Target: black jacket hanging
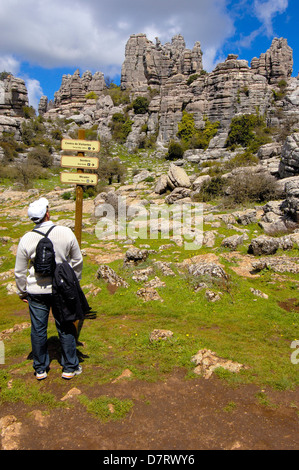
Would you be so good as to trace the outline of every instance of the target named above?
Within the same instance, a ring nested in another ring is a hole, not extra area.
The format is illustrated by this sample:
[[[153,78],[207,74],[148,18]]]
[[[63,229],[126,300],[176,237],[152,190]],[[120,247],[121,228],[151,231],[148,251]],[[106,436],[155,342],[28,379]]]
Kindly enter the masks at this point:
[[[73,322],[77,320],[82,320],[91,309],[83,292],[73,268],[65,261],[62,263],[57,264],[54,274],[52,287],[53,311],[53,316],[62,322],[69,321]]]

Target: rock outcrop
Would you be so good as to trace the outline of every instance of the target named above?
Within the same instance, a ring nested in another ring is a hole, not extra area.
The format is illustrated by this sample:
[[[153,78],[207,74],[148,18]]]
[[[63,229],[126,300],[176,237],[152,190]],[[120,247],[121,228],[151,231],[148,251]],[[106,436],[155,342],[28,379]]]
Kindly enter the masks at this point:
[[[24,117],[24,106],[28,106],[28,93],[25,84],[24,80],[17,78],[12,75],[8,75],[4,80],[0,80],[0,115],[3,115],[11,117]]]
[[[226,151],[225,144],[232,118],[238,115],[259,113],[265,117],[268,125],[276,128],[278,132],[289,135],[298,125],[299,83],[297,79],[291,77],[293,64],[292,50],[284,38],[274,38],[268,51],[257,58],[253,58],[249,67],[247,60],[239,60],[237,55],[231,54],[210,73],[203,71],[201,46],[197,41],[192,49],[188,49],[181,35],[174,36],[171,42],[163,45],[157,37],[155,43],[149,40],[145,34],[135,34],[130,37],[126,45],[124,62],[122,67],[120,88],[124,93],[129,93],[131,103],[138,96],[147,97],[149,104],[145,114],[135,114],[134,110],[126,104],[114,103],[105,84],[104,76],[100,71],[93,75],[87,71],[81,77],[78,70],[72,75],[64,75],[60,89],[55,94],[54,103],[47,103],[46,97],[42,97],[39,109],[47,117],[65,117],[87,127],[98,126],[98,133],[101,139],[108,140],[112,138],[111,126],[113,114],[124,113],[133,125],[125,143],[130,151],[138,147],[142,141],[148,137],[154,138],[158,146],[164,150],[172,139],[177,140],[178,125],[182,118],[183,111],[193,114],[195,126],[200,129],[204,127],[206,118],[212,122],[220,122],[217,134],[211,141],[207,150],[200,149],[188,156],[188,160],[195,163],[212,159],[231,159],[231,152]],[[282,136],[277,143],[262,150],[260,158],[272,174],[277,175],[281,148]]]
[[[148,86],[159,86],[164,85],[168,78],[174,75],[181,74],[188,76],[191,74],[198,73],[202,70],[202,53],[200,43],[196,42],[192,50],[186,48],[184,38],[180,35],[174,36],[171,43],[161,44],[160,40],[156,37],[156,45],[148,40],[145,34],[138,34],[131,36],[126,45],[125,56],[125,60],[122,67],[121,82],[122,89],[132,89],[138,91],[146,91]]]

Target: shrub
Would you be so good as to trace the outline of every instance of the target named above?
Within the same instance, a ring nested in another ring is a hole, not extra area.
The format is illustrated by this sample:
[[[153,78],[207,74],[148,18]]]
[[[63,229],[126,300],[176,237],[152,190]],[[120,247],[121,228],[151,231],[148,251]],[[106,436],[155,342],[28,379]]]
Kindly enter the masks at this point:
[[[30,119],[36,116],[36,114],[35,109],[31,106],[24,106],[23,108],[23,112],[24,116],[26,119]]]
[[[122,181],[125,174],[125,167],[116,159],[111,158],[107,155],[100,158],[99,163],[99,167],[97,170],[98,177],[100,182],[105,182],[109,184],[112,184],[114,177],[118,183]]]
[[[180,143],[173,141],[171,141],[169,145],[168,152],[165,158],[167,159],[165,160],[176,160],[182,158],[183,158],[184,151],[182,146]]]
[[[199,74],[194,74],[190,76],[187,81],[187,85],[190,86],[199,76]]]
[[[271,142],[271,138],[269,135],[270,130],[268,129],[264,120],[261,116],[252,114],[248,114],[246,115],[238,116],[232,119],[228,136],[225,146],[233,150],[238,146],[246,147],[255,153],[261,145]]]
[[[49,168],[53,163],[53,157],[45,147],[38,146],[28,153],[28,161],[31,163],[39,164],[41,167],[45,168]]]
[[[210,141],[216,134],[219,126],[219,122],[212,123],[206,118],[204,118],[205,125],[204,129],[196,129],[194,121],[194,116],[192,113],[188,113],[184,110],[181,122],[178,125],[178,131],[177,135],[181,140],[185,148],[190,148],[207,149],[209,145]]]
[[[133,121],[127,119],[125,115],[121,113],[116,113],[112,116],[112,120],[108,127],[111,127],[112,134],[112,138],[117,142],[121,144],[125,143],[126,140],[129,134],[132,130],[132,127]]]
[[[2,71],[0,74],[0,81],[4,81],[9,75],[13,75],[12,74],[11,72]]]
[[[91,99],[98,100],[99,96],[93,91],[90,92],[85,95],[86,100],[87,99]]]
[[[43,173],[43,172],[42,168],[29,162],[19,164],[16,169],[17,177],[17,181],[21,183],[26,189],[32,187],[33,185],[33,180],[41,177]]]
[[[218,175],[214,177],[213,177],[208,181],[204,182],[197,196],[197,197],[200,201],[205,202],[210,201],[216,198],[222,197],[224,194],[224,190],[227,184],[226,180],[220,176]]]
[[[18,144],[15,140],[14,135],[13,133],[3,132],[1,137],[0,144],[4,152],[4,158],[5,162],[10,162],[14,160],[14,158],[18,156],[18,150],[22,150],[22,145]]]
[[[130,95],[128,90],[121,90],[121,88],[120,87],[115,85],[116,84],[111,84],[108,90],[106,90],[106,94],[110,95],[111,98],[113,102],[114,106],[124,105],[130,103]]]
[[[149,102],[148,98],[140,96],[134,100],[132,104],[134,111],[135,114],[145,114],[148,112]]]
[[[276,198],[278,194],[277,187],[277,182],[275,178],[267,173],[263,172],[259,173],[254,173],[250,170],[244,169],[243,171],[230,179],[229,183],[230,191],[230,198],[234,203],[257,202],[264,202]]]

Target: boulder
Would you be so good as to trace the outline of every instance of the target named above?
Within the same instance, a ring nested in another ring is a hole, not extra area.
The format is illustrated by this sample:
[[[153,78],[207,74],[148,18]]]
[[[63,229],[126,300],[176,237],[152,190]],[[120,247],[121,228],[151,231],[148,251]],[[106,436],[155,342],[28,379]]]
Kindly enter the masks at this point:
[[[188,268],[189,274],[190,274],[195,277],[207,277],[211,279],[222,279],[227,280],[228,276],[222,267],[217,264],[213,263],[201,262],[202,263],[197,263],[193,264]]]
[[[172,189],[177,188],[175,187],[191,188],[191,182],[189,177],[183,168],[179,167],[172,163],[167,174],[167,178],[168,186]]]
[[[258,256],[263,255],[271,255],[276,253],[280,246],[279,239],[272,237],[264,235],[262,235],[252,240],[248,248],[248,253]]]
[[[167,175],[161,175],[157,182],[154,190],[156,194],[161,194],[165,192],[166,192],[168,185],[168,180]]]

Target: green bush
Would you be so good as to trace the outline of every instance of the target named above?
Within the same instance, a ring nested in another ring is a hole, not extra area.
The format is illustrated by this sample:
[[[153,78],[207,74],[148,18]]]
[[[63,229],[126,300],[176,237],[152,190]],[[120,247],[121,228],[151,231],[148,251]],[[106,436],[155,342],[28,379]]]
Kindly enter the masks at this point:
[[[128,90],[121,90],[121,88],[120,87],[115,85],[116,84],[111,84],[108,90],[104,92],[109,95],[111,98],[113,102],[114,106],[124,105],[130,103],[130,95]]]
[[[182,158],[183,158],[184,150],[181,144],[177,142],[173,141],[171,141],[168,148],[168,152],[166,156],[165,155],[166,160],[176,160]]]
[[[135,114],[146,114],[148,111],[149,106],[149,102],[148,98],[140,96],[134,100],[132,104],[134,111]]]
[[[269,135],[271,131],[268,129],[264,120],[261,116],[252,114],[248,114],[246,115],[238,116],[232,119],[228,136],[225,146],[233,151],[237,146],[247,147],[251,151],[255,153],[261,145],[263,145],[272,141],[271,137]]]
[[[28,153],[28,161],[31,163],[39,164],[41,167],[45,168],[49,168],[53,163],[53,158],[49,151],[44,147],[38,146]]]
[[[227,184],[227,181],[219,175],[213,177],[208,181],[204,182],[197,196],[198,199],[203,202],[207,202],[212,200],[216,198],[223,197],[224,193],[224,190]]]
[[[188,113],[184,110],[181,122],[178,125],[178,131],[177,135],[181,140],[183,145],[186,149],[189,148],[207,149],[209,145],[210,141],[217,133],[219,125],[219,122],[212,123],[206,118],[204,118],[205,124],[204,129],[197,129],[194,122],[194,116],[192,113]]]
[[[99,167],[97,170],[98,177],[100,182],[104,182],[110,184],[112,184],[114,178],[118,182],[122,181],[125,174],[125,168],[122,163],[118,160],[113,158],[106,154],[105,156],[101,156],[99,160]]]
[[[275,178],[267,173],[262,172],[260,173],[254,173],[250,170],[245,169],[240,173],[239,173],[230,179],[229,184],[229,197],[235,204],[250,202],[265,202],[271,200],[276,199],[278,195],[278,191],[277,182]]]
[[[125,143],[127,138],[129,134],[132,130],[132,127],[133,121],[127,119],[125,115],[121,113],[116,113],[112,116],[112,120],[109,126],[111,128],[112,136],[113,140],[114,140],[118,143],[122,144]]]
[[[199,74],[194,74],[190,76],[187,81],[187,85],[190,86],[199,76]]]
[[[90,92],[85,95],[86,100],[87,99],[91,99],[98,100],[99,96],[93,91]]]
[[[24,147],[17,142],[16,141],[13,133],[3,132],[1,137],[0,144],[4,152],[4,163],[13,161],[18,155],[18,151],[23,149],[22,148]]]

